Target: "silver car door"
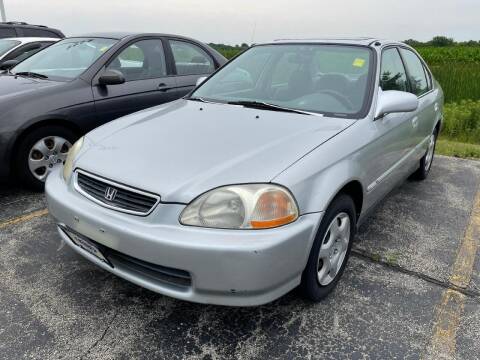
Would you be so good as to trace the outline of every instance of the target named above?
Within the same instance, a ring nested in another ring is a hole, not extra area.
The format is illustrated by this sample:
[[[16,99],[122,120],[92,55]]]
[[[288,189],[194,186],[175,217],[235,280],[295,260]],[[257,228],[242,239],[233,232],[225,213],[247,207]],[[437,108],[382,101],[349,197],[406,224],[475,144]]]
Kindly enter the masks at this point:
[[[412,154],[415,144],[413,137],[416,112],[402,113],[388,114],[383,117],[374,121],[370,120],[370,130],[374,135],[374,139],[361,151],[362,163],[367,164],[366,174],[367,184],[366,209],[374,204],[385,196],[399,181],[403,180],[410,167],[408,161]],[[392,90],[403,91],[408,91],[408,82],[406,72],[397,47],[389,47],[382,50],[379,87],[384,91]]]
[[[399,50],[405,65],[406,70],[409,81],[410,92],[418,96],[419,102],[419,106],[416,112],[416,117],[413,123],[414,127],[414,135],[415,143],[418,147],[414,157],[412,157],[413,167],[424,154],[426,149],[426,141],[430,135],[435,125],[436,117],[436,113],[440,104],[436,104],[436,96],[433,90],[431,76],[422,61],[414,52],[409,49],[401,47]]]

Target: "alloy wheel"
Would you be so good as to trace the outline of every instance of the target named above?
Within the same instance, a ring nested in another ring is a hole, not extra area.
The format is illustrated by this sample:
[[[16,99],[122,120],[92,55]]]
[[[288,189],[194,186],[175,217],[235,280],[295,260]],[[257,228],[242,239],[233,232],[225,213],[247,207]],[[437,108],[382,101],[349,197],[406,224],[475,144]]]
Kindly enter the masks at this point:
[[[435,142],[436,138],[435,134],[432,134],[429,139],[428,147],[425,159],[425,170],[428,171],[429,171],[430,168],[433,160],[435,146]]]
[[[43,182],[54,167],[64,163],[66,159],[68,152],[72,145],[69,141],[62,137],[56,136],[48,136],[50,137],[45,137],[36,142],[32,147],[29,153],[28,160],[28,164],[30,171],[35,178]]]
[[[342,267],[348,249],[350,238],[351,224],[350,219],[347,213],[341,212],[333,219],[328,228],[323,239],[319,252],[317,272],[317,278],[320,285],[325,286],[332,282],[340,271]]]

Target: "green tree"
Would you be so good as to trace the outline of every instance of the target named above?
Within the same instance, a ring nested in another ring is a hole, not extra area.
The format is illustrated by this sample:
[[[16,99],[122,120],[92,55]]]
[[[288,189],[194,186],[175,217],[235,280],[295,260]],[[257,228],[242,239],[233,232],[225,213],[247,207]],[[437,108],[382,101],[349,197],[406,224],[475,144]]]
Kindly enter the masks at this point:
[[[455,45],[455,40],[454,42],[453,38],[448,38],[445,36],[436,36],[428,43],[431,45],[440,47],[451,46]]]

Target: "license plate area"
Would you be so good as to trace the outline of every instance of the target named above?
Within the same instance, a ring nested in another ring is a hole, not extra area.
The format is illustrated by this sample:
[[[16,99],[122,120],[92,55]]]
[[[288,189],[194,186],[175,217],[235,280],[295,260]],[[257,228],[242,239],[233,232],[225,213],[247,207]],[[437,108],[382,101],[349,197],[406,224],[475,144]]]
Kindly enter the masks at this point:
[[[70,229],[62,227],[62,229],[64,232],[70,239],[74,244],[86,251],[108,265],[113,267],[109,261],[104,255],[98,245],[86,237]]]

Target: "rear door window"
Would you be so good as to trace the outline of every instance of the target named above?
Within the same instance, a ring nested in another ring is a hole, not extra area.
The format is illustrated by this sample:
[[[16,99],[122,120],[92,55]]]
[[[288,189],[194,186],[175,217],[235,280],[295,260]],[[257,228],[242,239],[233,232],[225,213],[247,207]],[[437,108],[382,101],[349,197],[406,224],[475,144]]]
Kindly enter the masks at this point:
[[[411,86],[411,92],[416,95],[419,96],[429,91],[429,89],[424,67],[423,63],[421,61],[416,54],[409,50],[402,48],[401,47],[400,51],[403,58],[405,62],[408,73],[410,86]]]
[[[212,73],[215,69],[214,63],[211,57],[202,49],[194,44],[183,41],[169,40],[172,51],[177,72],[178,75],[199,75]]]

